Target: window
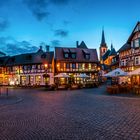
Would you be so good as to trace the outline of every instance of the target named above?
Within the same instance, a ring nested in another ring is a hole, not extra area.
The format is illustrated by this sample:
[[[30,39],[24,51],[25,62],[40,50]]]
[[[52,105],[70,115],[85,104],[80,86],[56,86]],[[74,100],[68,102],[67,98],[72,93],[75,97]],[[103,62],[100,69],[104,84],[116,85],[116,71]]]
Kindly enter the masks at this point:
[[[68,53],[64,53],[64,58],[68,58],[69,56],[69,54]]]
[[[126,66],[128,62],[128,59],[126,59]]]
[[[139,58],[137,56],[135,59],[135,64],[139,64]]]
[[[70,67],[69,63],[66,63],[66,69],[69,69]]]
[[[124,66],[124,61],[125,60],[121,61],[121,66]]]
[[[103,53],[107,52],[106,51],[106,49],[103,49]]]
[[[76,64],[74,63],[72,63],[72,69],[76,69]]]
[[[139,39],[137,39],[133,42],[135,42],[135,46],[136,48],[139,47]]]
[[[76,54],[74,53],[72,53],[71,56],[72,59],[76,59]]]
[[[85,54],[85,59],[89,60],[90,58],[90,54]]]
[[[80,62],[78,65],[79,70],[80,69],[82,69],[82,64]]]

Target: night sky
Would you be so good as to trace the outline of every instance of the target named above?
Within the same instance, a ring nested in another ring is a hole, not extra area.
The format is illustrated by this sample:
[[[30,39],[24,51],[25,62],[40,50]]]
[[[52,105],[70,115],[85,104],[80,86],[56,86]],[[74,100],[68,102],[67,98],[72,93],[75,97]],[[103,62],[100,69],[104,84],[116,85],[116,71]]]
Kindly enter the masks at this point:
[[[59,46],[74,47],[77,40],[82,41],[83,39],[89,48],[97,48],[98,50],[101,40],[101,36],[102,28],[104,27],[107,46],[108,44],[109,48],[112,42],[116,50],[117,50],[125,43],[133,29],[138,20],[140,20],[140,12],[139,8],[140,2],[139,0],[80,0],[0,0],[0,50],[10,55],[29,52],[33,52],[37,50],[40,45],[46,46],[46,44],[51,46],[51,50],[55,46]]]

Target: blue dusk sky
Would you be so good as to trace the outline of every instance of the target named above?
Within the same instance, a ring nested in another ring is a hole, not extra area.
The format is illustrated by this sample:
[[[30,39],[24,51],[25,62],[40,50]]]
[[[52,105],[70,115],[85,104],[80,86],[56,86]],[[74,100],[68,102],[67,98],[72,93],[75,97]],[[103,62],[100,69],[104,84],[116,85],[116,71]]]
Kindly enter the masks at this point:
[[[106,42],[109,48],[112,42],[116,50],[117,50],[125,43],[133,29],[135,25],[140,19],[140,9],[139,11],[140,0],[0,0],[0,51],[2,51],[9,55],[19,54],[20,53],[33,52],[37,50],[40,45],[50,45],[52,50],[56,46],[75,47],[76,41],[85,41],[85,42],[89,48],[95,48],[98,50],[100,45],[101,39],[102,27],[104,27],[105,33]]]

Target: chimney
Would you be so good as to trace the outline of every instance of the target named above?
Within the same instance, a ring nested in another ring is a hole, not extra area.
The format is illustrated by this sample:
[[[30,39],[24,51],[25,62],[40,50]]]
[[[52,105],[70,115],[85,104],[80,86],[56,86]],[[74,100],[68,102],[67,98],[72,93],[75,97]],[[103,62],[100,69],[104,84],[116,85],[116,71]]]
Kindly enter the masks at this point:
[[[50,50],[50,46],[48,45],[46,45],[46,52],[49,52]]]
[[[76,41],[76,46],[78,49],[79,45],[79,41]]]
[[[40,50],[42,50],[42,46],[40,46]]]

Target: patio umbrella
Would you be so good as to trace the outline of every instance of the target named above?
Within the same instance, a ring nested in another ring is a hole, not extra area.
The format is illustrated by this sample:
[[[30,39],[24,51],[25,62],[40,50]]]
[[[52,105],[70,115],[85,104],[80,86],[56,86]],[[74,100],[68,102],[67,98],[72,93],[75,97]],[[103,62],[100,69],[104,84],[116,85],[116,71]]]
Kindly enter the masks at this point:
[[[81,74],[74,77],[79,78],[89,78],[91,77],[85,74]]]
[[[137,68],[137,69],[133,71],[128,73],[128,75],[131,75],[129,76],[134,75],[140,75],[140,68]]]
[[[57,78],[69,78],[70,76],[64,73],[60,73],[57,75],[53,77]]]
[[[128,75],[126,71],[125,73],[122,69],[118,68],[114,70],[113,70],[110,72],[106,74],[104,74],[104,77],[114,77],[123,76],[127,76]]]

